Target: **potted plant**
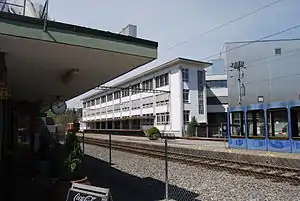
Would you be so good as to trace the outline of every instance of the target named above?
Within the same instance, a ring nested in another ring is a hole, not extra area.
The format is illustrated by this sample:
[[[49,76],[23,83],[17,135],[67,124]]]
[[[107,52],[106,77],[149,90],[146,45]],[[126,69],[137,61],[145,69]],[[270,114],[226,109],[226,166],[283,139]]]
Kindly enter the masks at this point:
[[[160,138],[160,133],[159,129],[155,127],[151,127],[150,129],[146,130],[146,132],[145,132],[147,137],[151,140],[156,140]]]
[[[87,177],[82,175],[81,168],[83,155],[84,155],[82,150],[80,146],[80,142],[77,136],[75,131],[68,131],[63,149],[63,153],[61,155],[60,174],[57,182],[56,183],[54,192],[55,200],[65,200],[68,192],[68,189],[71,187],[72,183],[77,183],[90,184],[90,183]]]

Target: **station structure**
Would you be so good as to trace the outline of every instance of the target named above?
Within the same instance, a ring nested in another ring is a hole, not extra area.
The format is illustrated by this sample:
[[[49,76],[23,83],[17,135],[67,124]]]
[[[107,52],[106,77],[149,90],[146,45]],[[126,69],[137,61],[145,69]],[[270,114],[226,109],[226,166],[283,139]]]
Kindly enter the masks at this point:
[[[66,101],[100,85],[110,80],[149,62],[157,58],[157,42],[142,39],[84,27],[37,18],[3,12],[0,12],[0,82],[1,88],[0,115],[0,147],[1,177],[6,184],[5,179],[11,180],[13,172],[9,173],[12,168],[15,155],[18,148],[18,130],[21,126],[29,127],[32,134],[30,144],[27,150],[32,149],[34,140],[34,129],[35,119],[43,112],[49,109],[49,105],[56,101]],[[1,175],[4,171],[6,175]]]

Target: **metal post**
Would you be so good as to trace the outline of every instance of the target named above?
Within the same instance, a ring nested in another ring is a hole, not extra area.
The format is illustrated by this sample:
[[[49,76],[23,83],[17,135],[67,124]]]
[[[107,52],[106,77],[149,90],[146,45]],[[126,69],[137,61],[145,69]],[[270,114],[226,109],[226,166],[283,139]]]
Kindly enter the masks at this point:
[[[47,25],[48,11],[49,0],[46,0],[45,5],[46,6],[44,18],[44,29],[43,29],[45,33],[47,30]]]
[[[238,101],[240,106],[242,103],[242,96],[245,96],[245,86],[242,82],[242,80],[244,77],[244,73],[242,73],[241,69],[242,69],[246,68],[244,67],[244,63],[243,61],[239,61],[237,62],[233,62],[230,67],[237,71],[238,77],[238,93],[239,91]]]
[[[165,139],[165,200],[168,201],[168,153],[167,155],[168,150],[167,137]]]
[[[82,144],[83,154],[85,153],[85,145],[84,147],[85,143],[85,135],[83,130],[82,135],[83,135],[82,140],[83,146]]]
[[[26,0],[24,0],[23,9],[23,16],[25,16],[26,6]]]
[[[111,155],[112,157],[111,146],[111,132],[109,132],[109,164],[110,168],[112,164]]]

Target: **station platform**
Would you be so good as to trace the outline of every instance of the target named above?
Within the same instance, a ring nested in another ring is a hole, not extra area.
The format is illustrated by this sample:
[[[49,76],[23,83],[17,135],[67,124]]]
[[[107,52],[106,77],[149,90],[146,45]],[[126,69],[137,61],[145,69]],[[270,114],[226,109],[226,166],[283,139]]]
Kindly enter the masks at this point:
[[[211,157],[217,159],[225,159],[265,165],[270,165],[275,166],[295,168],[300,168],[300,154],[292,153],[275,152],[265,151],[252,150],[240,149],[228,149],[228,144],[224,139],[224,142],[216,141],[195,140],[179,139],[168,139],[168,150],[182,153],[195,154],[203,156]],[[129,144],[135,146],[141,146],[147,148],[153,148],[162,149],[164,146],[164,139],[152,140],[147,139],[149,138],[143,137],[123,136],[117,135],[119,136],[111,135],[112,141],[117,141],[120,143]],[[85,134],[85,138],[108,140],[109,136],[105,134],[93,134],[89,133]],[[80,132],[79,136],[83,136]]]

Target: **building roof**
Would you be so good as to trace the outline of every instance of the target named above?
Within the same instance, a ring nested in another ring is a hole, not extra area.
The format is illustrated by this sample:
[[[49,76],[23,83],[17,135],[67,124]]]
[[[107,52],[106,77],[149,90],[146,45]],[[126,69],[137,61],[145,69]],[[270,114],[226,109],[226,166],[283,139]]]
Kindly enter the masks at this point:
[[[184,58],[179,57],[177,58],[172,60],[157,66],[139,74],[123,81],[117,83],[117,84],[110,86],[111,87],[119,87],[122,85],[124,85],[138,78],[149,75],[149,74],[154,73],[158,71],[173,65],[183,62],[187,64],[198,65],[198,66],[200,65],[204,67],[204,68],[208,67],[212,65],[212,63],[195,60]],[[101,94],[108,90],[100,90],[100,91],[87,96],[81,99],[84,101],[92,98]],[[110,88],[109,90],[111,90]]]
[[[47,23],[47,28],[51,30],[52,29],[56,29],[63,30],[67,32],[71,32],[75,34],[75,33],[81,35],[87,35],[90,37],[98,37],[110,40],[119,41],[124,42],[125,41],[131,44],[134,44],[143,45],[147,47],[157,48],[158,47],[158,43],[153,41],[142,39],[124,35],[113,33],[111,32],[94,29],[81,26],[69,24],[58,22],[48,20]],[[25,16],[21,15],[12,14],[5,12],[1,12],[0,10],[0,17],[4,20],[11,20],[11,22],[13,22],[17,24],[24,23],[29,24],[33,27],[43,27],[44,25],[44,20],[42,19]]]
[[[291,41],[300,40],[300,38],[296,38],[292,39],[280,39],[264,40],[255,40],[243,41],[227,42],[224,44],[228,44],[243,43],[252,43],[265,42],[269,42],[284,41]]]

